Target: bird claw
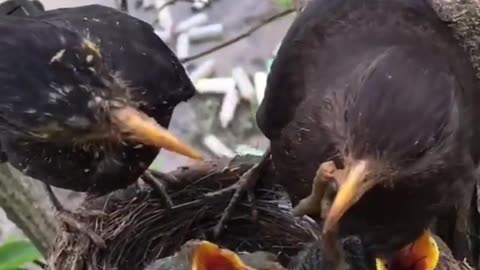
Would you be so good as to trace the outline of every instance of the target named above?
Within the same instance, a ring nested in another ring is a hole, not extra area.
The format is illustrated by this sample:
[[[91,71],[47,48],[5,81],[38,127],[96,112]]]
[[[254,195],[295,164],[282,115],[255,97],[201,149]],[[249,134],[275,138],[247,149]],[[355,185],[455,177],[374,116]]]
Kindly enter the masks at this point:
[[[142,179],[159,195],[166,210],[171,210],[173,206],[173,202],[166,189],[166,183],[173,181],[177,181],[173,176],[159,172],[147,171],[142,175]]]
[[[335,165],[334,161],[328,161],[321,164],[320,165],[318,169],[317,174],[320,177],[319,180],[326,181],[333,180],[335,177],[335,172],[337,169],[336,165]]]
[[[237,182],[221,190],[204,194],[204,198],[211,199],[220,196],[222,196],[227,193],[234,191],[234,193],[231,198],[228,205],[225,209],[219,221],[216,225],[214,229],[214,238],[218,238],[222,232],[223,229],[226,223],[233,213],[234,208],[245,191],[247,194],[249,203],[251,203],[252,215],[252,219],[255,220],[258,215],[255,205],[255,195],[253,191],[257,182],[258,178],[258,172],[259,168],[258,164],[256,164],[241,176]]]
[[[313,180],[312,189],[310,195],[301,200],[294,208],[292,211],[293,215],[297,216],[308,215],[317,215],[321,216],[322,214],[323,203],[328,186],[329,183],[333,180],[335,180],[335,173],[337,169],[333,161],[328,161],[321,164],[318,168],[315,176]]]
[[[78,220],[78,216],[86,218],[95,217],[95,218],[107,216],[104,212],[99,210],[92,210],[87,212],[79,213],[73,213],[65,208],[63,206],[53,191],[51,186],[45,183],[46,192],[49,197],[51,202],[56,210],[58,214],[58,218],[66,225],[71,229],[73,229],[85,235],[100,248],[106,248],[106,241],[91,229],[84,223]]]
[[[252,167],[242,175],[240,177],[237,182],[227,187],[220,190],[204,194],[204,199],[209,200],[216,197],[225,195],[227,193],[234,192],[218,223],[216,225],[214,229],[214,238],[218,238],[222,232],[225,224],[233,213],[233,209],[238,202],[241,196],[245,191],[247,194],[247,199],[251,206],[252,215],[252,219],[256,220],[258,216],[258,212],[255,206],[255,195],[254,191],[257,183],[265,169],[270,163],[270,147],[264,154],[260,162]]]

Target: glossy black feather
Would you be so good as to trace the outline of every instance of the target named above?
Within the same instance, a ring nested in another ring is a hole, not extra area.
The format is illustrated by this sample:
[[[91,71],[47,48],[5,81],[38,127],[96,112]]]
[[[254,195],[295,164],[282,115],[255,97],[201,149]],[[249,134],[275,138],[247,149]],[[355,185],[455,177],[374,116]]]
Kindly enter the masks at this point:
[[[3,147],[11,163],[28,175],[55,186],[80,191],[103,193],[124,187],[134,182],[153,160],[158,153],[156,149],[136,144],[99,142],[95,143],[78,142],[82,137],[82,130],[89,131],[95,123],[105,121],[105,108],[91,105],[99,99],[128,101],[157,120],[163,126],[167,127],[174,108],[179,102],[189,99],[194,93],[194,88],[185,71],[175,56],[154,32],[150,25],[126,14],[104,6],[93,5],[74,8],[52,10],[37,16],[28,18],[6,17],[1,19],[0,63],[0,110]],[[32,128],[50,126],[62,126],[62,137],[42,140],[32,135]],[[90,63],[85,62],[90,53],[81,48],[85,38],[97,45],[102,57]],[[51,59],[60,51],[65,49],[61,62],[52,64]],[[95,72],[88,72],[93,65]]]
[[[416,238],[438,212],[455,204],[455,199],[463,195],[465,183],[472,180],[473,167],[477,164],[480,152],[478,123],[480,98],[472,68],[467,55],[458,44],[448,26],[439,20],[427,1],[401,0],[384,1],[380,0],[314,0],[297,18],[284,40],[272,67],[265,96],[257,114],[258,125],[272,143],[272,158],[281,184],[285,186],[295,204],[310,192],[311,182],[320,163],[338,156],[375,160],[378,168],[376,177],[384,178],[384,183],[367,193],[341,220],[341,233],[359,235],[367,248],[378,256],[385,256]]]

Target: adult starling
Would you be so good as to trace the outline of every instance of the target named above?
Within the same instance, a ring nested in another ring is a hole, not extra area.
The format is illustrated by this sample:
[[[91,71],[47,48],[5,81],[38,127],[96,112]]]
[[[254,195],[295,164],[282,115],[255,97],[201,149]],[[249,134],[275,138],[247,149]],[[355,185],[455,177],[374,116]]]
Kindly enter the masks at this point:
[[[192,96],[195,90],[184,69],[175,56],[154,32],[149,24],[113,9],[97,5],[55,10],[30,17],[5,16],[0,19],[0,32],[2,36],[0,43],[0,130],[1,146],[11,164],[26,174],[47,184],[67,189],[98,194],[104,194],[127,186],[135,182],[157,155],[161,147],[197,159],[201,157],[198,153],[166,131],[174,106]]]
[[[338,191],[324,225],[325,236],[338,226],[339,236],[358,235],[370,253],[388,262],[393,262],[406,246],[430,238],[427,230],[433,218],[444,209],[452,207],[474,180],[474,168],[478,163],[480,151],[479,128],[477,124],[480,119],[480,92],[476,91],[474,74],[467,54],[459,45],[449,27],[439,19],[427,0],[313,0],[298,16],[283,41],[269,75],[265,97],[257,114],[258,125],[271,142],[272,159],[280,183],[284,186],[295,205],[310,192],[313,178],[317,178],[317,192],[324,192],[322,181],[334,181],[338,186]],[[410,256],[426,255],[428,263],[424,270],[430,270],[436,266],[435,246],[425,245],[426,249],[418,249],[418,253]],[[295,211],[300,215],[321,205],[311,196]]]
[[[11,162],[34,177],[53,185],[73,190],[103,193],[127,186],[145,170],[157,154],[160,146],[198,159],[198,153],[184,145],[178,146],[178,141],[166,133],[154,120],[164,127],[168,125],[174,106],[194,95],[194,88],[176,57],[156,35],[150,25],[114,9],[97,5],[75,8],[53,10],[30,19],[5,18],[5,31],[17,29],[12,35],[9,46],[17,46],[17,51],[24,49],[26,54],[39,53],[38,58],[22,59],[31,69],[18,72],[17,80],[8,79],[8,61],[16,61],[17,65],[23,63],[13,59],[4,51],[4,72],[9,89],[31,89],[30,96],[23,97],[12,91],[3,93],[18,97],[20,101],[9,102],[18,107],[10,118],[25,122],[25,130],[5,133],[5,146]],[[48,33],[50,38],[39,40],[39,35]],[[46,62],[37,60],[41,55]],[[18,133],[29,133],[25,137]],[[39,125],[38,131],[31,131]],[[68,180],[64,175],[68,171]]]

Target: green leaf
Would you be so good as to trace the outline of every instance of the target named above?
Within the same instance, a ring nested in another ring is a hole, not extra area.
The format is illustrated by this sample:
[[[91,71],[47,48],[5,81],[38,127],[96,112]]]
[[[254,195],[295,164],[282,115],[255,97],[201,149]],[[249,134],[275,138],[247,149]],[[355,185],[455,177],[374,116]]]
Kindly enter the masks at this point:
[[[32,243],[28,241],[23,240],[21,241],[16,241],[8,243],[0,247],[0,270],[13,270],[18,268],[36,260],[42,259],[42,256]]]
[[[274,0],[275,3],[285,9],[293,7],[293,1],[291,0]]]

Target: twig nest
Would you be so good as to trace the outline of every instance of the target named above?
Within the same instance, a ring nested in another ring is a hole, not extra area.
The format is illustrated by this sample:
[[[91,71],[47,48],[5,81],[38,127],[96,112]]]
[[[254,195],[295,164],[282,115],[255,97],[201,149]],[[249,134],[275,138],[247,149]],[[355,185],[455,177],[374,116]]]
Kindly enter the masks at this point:
[[[317,238],[318,226],[312,219],[294,217],[291,213],[292,207],[284,191],[272,183],[270,173],[266,173],[256,195],[256,208],[258,216],[256,221],[252,219],[250,203],[245,199],[239,203],[221,236],[217,239],[212,239],[212,231],[230,200],[230,195],[208,201],[203,201],[203,194],[223,188],[235,182],[241,174],[258,161],[256,157],[244,157],[231,160],[221,160],[195,164],[189,167],[183,167],[171,173],[177,181],[168,184],[167,189],[174,203],[175,207],[169,211],[165,210],[161,199],[154,193],[144,187],[137,185],[113,193],[107,196],[87,200],[83,207],[77,212],[82,221],[87,224],[107,242],[107,249],[102,249],[94,245],[86,236],[61,228],[51,252],[48,262],[50,270],[57,269],[143,269],[155,260],[173,255],[186,242],[191,239],[202,239],[212,241],[233,251],[245,251],[249,252],[264,251],[276,254],[283,265],[287,265],[291,257],[297,254],[304,244]],[[99,216],[89,216],[89,213],[102,211],[106,214]]]
[[[474,267],[470,266],[465,260],[460,261],[455,259],[450,249],[440,237],[434,235],[435,241],[440,251],[440,255],[439,262],[436,268],[436,270],[474,270]]]

